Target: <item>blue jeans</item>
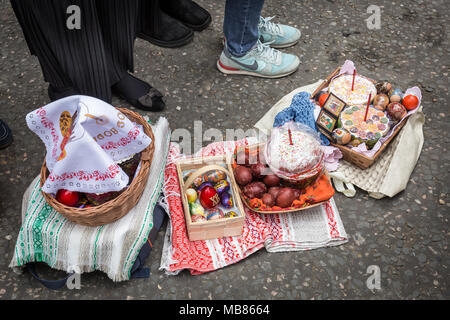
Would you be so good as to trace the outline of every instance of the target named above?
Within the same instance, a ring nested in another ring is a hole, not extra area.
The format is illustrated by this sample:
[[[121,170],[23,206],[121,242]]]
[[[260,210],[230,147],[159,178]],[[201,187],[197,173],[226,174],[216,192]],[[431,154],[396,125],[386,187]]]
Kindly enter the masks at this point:
[[[253,48],[257,41],[259,36],[258,29],[259,20],[264,2],[264,0],[227,0],[225,7],[225,15],[223,29],[227,44],[228,50],[233,56],[240,57],[244,55]]]

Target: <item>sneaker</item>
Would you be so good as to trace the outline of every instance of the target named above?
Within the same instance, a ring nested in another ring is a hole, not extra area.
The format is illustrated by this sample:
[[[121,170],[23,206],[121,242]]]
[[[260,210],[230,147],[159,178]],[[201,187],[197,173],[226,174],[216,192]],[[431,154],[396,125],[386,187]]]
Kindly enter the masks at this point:
[[[298,69],[300,62],[299,58],[295,55],[284,53],[270,47],[269,44],[263,44],[258,40],[256,45],[245,55],[241,57],[235,57],[230,54],[226,44],[217,63],[217,67],[222,73],[229,74],[236,74],[249,75],[267,78],[280,78],[291,74]]]
[[[296,28],[281,24],[277,24],[270,21],[275,17],[264,18],[260,16],[260,19],[258,27],[260,36],[260,40],[262,43],[266,43],[270,42],[271,47],[276,48],[284,48],[292,46],[296,44],[299,40],[301,36],[300,30]]]

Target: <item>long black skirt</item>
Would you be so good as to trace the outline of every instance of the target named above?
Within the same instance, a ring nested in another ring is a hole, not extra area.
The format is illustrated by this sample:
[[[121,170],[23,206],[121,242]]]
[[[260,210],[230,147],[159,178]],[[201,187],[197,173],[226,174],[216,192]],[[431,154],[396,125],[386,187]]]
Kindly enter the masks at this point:
[[[55,88],[72,88],[81,94],[97,97],[107,102],[111,101],[111,86],[119,81],[127,71],[133,71],[133,49],[136,32],[136,25],[138,10],[138,0],[11,0],[12,6],[21,26],[27,43],[31,53],[37,56],[41,66],[45,81]],[[69,28],[67,22],[73,22],[73,11],[67,12],[70,5],[77,5],[80,9],[80,28]]]

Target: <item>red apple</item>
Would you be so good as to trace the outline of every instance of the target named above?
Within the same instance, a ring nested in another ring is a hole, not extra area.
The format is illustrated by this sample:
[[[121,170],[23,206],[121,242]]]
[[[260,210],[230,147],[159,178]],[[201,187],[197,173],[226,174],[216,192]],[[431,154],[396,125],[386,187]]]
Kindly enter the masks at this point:
[[[56,200],[61,203],[65,205],[73,207],[77,204],[79,200],[79,196],[78,192],[75,192],[63,189],[58,190],[58,191],[56,195]]]

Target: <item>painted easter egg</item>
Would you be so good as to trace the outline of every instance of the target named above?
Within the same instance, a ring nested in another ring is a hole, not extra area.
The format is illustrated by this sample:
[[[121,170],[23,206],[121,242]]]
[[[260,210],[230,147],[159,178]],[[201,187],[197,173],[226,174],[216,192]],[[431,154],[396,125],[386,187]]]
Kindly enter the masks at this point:
[[[207,218],[203,215],[192,215],[191,218],[192,223],[201,222],[207,221]]]
[[[197,191],[194,189],[190,188],[186,190],[186,195],[189,203],[194,203],[197,199]]]
[[[385,94],[377,94],[374,99],[373,102],[374,107],[379,110],[384,111],[386,107],[389,103],[389,97]]]
[[[390,92],[390,96],[389,98],[391,103],[394,102],[401,102],[401,101],[403,97],[403,92],[398,87]]]
[[[234,211],[230,211],[224,214],[225,219],[226,218],[238,217],[237,216],[239,215]]]
[[[214,187],[219,194],[221,194],[230,190],[230,185],[228,181],[226,180],[222,180],[218,182],[214,185]]]
[[[400,121],[405,115],[406,117],[407,112],[406,108],[400,103],[398,102],[394,102],[389,104],[386,110],[390,118],[394,121]]]
[[[224,215],[223,211],[219,208],[215,208],[211,209],[208,209],[206,212],[207,220],[214,220],[221,219],[225,216]]]
[[[334,130],[332,134],[332,137],[337,144],[344,145],[348,144],[351,140],[351,135],[347,130],[340,128],[338,128]]]
[[[418,107],[419,103],[419,101],[418,97],[412,94],[407,94],[403,99],[402,103],[404,107],[408,110],[413,110]]]
[[[233,200],[231,195],[227,192],[222,192],[220,196],[221,200],[221,204],[224,208],[229,209],[233,207]]]
[[[329,95],[328,93],[324,93],[320,96],[319,100],[319,104],[322,108]]]
[[[201,205],[205,208],[212,208],[216,206],[220,203],[220,197],[216,190],[212,187],[208,186],[206,186],[200,191],[200,195],[199,197]]]
[[[189,206],[191,215],[205,215],[204,209],[200,204],[196,203],[189,203]]]

